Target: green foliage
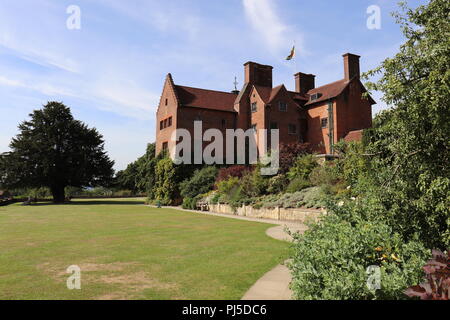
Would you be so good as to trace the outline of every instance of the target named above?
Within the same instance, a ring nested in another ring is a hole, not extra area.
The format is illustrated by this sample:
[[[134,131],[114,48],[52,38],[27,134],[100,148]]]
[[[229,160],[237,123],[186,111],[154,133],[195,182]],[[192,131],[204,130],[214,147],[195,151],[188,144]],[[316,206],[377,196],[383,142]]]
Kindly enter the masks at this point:
[[[48,187],[51,191],[55,202],[65,202],[65,186],[85,187],[106,184],[112,179],[114,162],[109,159],[105,151],[103,138],[95,128],[89,128],[82,122],[74,119],[69,108],[58,102],[49,102],[40,110],[36,110],[30,114],[31,119],[23,122],[19,125],[19,133],[10,143],[11,152],[0,154],[0,184],[13,188],[21,188],[25,187],[34,188]]]
[[[188,197],[183,198],[182,207],[182,208],[187,209],[196,210],[197,208],[197,203],[202,199],[204,195],[200,194],[192,198]]]
[[[295,251],[290,267],[293,274],[292,288],[296,299],[404,299],[403,291],[412,284],[417,283],[422,277],[421,267],[429,253],[419,241],[411,241],[405,244],[400,235],[393,232],[392,228],[381,222],[371,222],[359,220],[352,224],[336,215],[325,216],[320,223],[312,225],[310,229],[303,235],[295,235],[294,245]],[[381,288],[377,290],[367,288],[367,282],[370,274],[365,273],[370,265],[380,267],[381,275]]]
[[[426,275],[426,281],[418,285],[412,286],[405,291],[405,294],[411,297],[418,297],[422,300],[450,300],[450,251],[444,252],[437,250],[432,250],[432,257],[423,268]]]
[[[240,181],[241,192],[243,193],[243,196],[247,198],[260,196],[266,193],[269,181],[268,178],[264,177],[260,174],[260,166],[255,166],[254,170],[250,171],[243,175]]]
[[[283,192],[286,188],[286,187],[289,183],[289,181],[285,174],[279,174],[277,175],[272,177],[268,180],[267,185],[267,193],[270,194],[277,194]]]
[[[219,196],[218,202],[222,203],[226,203],[235,208],[239,207],[246,198],[243,192],[240,182],[239,178],[235,177],[230,177],[229,179],[220,181],[217,184],[217,192]]]
[[[448,135],[450,131],[450,43],[448,35],[450,31],[450,2],[446,0],[431,0],[427,5],[423,5],[413,10],[402,4],[404,14],[399,13],[395,15],[406,39],[396,55],[383,61],[379,67],[367,73],[367,76],[382,75],[376,83],[369,83],[368,88],[384,92],[383,100],[393,108],[379,114],[375,122],[375,128],[369,132],[367,153],[374,155],[371,160],[372,178],[378,187],[375,191],[376,196],[384,207],[388,223],[406,239],[410,239],[418,232],[429,248],[437,247],[442,249],[450,245],[449,221],[450,211],[449,203],[450,195],[450,143]]]
[[[153,187],[155,183],[155,168],[157,161],[162,157],[155,157],[155,144],[151,142],[147,147],[146,153],[134,162],[129,164],[125,170],[117,172],[116,177],[115,189],[132,190],[134,194],[143,193],[147,193],[149,197],[153,197]]]
[[[29,189],[25,196],[36,199],[42,199],[51,198],[52,196],[51,190],[49,188],[45,187],[40,187],[42,188],[33,188]]]
[[[306,154],[297,158],[293,165],[289,170],[287,174],[288,178],[292,180],[296,178],[301,178],[305,180],[307,180],[308,179],[311,172],[314,168],[318,166],[316,157],[314,155],[310,154]]]
[[[325,195],[320,187],[310,187],[294,193],[286,193],[281,195],[277,195],[267,196],[263,198],[259,199],[258,203],[259,207],[270,208],[280,207],[281,208],[298,208],[302,207],[311,208],[323,208],[326,206]]]
[[[212,166],[209,166],[199,170],[196,170],[191,178],[183,181],[180,185],[180,192],[183,197],[193,198],[197,195],[207,193],[214,185],[218,171],[216,167]]]
[[[302,177],[294,177],[289,183],[286,189],[286,192],[289,193],[294,193],[300,191],[309,187],[311,187],[312,184],[311,183],[309,180]]]
[[[176,181],[176,171],[173,163],[170,158],[163,158],[157,162],[155,170],[155,176],[154,199],[160,201],[161,205],[170,205],[174,199],[177,188]]]

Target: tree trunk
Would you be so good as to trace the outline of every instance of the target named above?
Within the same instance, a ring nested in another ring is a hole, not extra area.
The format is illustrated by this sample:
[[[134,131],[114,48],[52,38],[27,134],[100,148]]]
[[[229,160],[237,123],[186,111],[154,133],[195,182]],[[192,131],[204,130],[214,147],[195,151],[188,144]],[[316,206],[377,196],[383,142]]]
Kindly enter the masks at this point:
[[[63,186],[52,186],[51,189],[52,194],[54,203],[64,203],[65,201],[65,187]]]

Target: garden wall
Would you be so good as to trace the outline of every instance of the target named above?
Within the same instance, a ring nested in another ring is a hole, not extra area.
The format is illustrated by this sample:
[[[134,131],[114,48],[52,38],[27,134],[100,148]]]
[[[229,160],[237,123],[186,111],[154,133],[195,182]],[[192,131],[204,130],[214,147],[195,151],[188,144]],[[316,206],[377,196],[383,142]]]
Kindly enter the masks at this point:
[[[317,220],[321,215],[326,214],[325,210],[319,210],[300,208],[291,208],[287,209],[283,208],[266,208],[256,209],[251,206],[244,206],[234,209],[230,206],[225,204],[209,204],[209,211],[217,213],[235,215],[250,217],[255,218],[271,219],[275,220],[292,221],[306,222],[308,220]]]

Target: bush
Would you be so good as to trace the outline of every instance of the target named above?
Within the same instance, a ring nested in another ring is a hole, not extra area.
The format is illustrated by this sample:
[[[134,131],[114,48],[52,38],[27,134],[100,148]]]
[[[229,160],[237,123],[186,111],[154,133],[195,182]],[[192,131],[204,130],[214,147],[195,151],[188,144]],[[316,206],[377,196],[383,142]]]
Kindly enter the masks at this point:
[[[154,196],[155,200],[159,201],[161,205],[169,205],[174,201],[177,186],[176,185],[176,172],[172,160],[169,158],[165,158],[158,161],[156,165],[155,172],[155,179]]]
[[[275,194],[283,192],[286,188],[286,187],[289,183],[289,181],[286,176],[287,175],[281,174],[280,174],[270,178],[267,183],[267,193],[270,194]]]
[[[218,202],[222,203],[226,203],[235,208],[236,208],[247,202],[247,199],[243,191],[242,187],[238,178],[236,177],[232,177],[227,180],[221,181],[217,184],[219,198]]]
[[[186,209],[195,210],[197,209],[197,202],[202,199],[202,195],[198,195],[193,198],[187,197],[183,198],[182,208]]]
[[[311,154],[306,154],[308,155],[303,155],[297,158],[294,163],[292,167],[289,170],[287,174],[288,178],[291,180],[298,178],[302,178],[303,180],[307,180],[313,169],[317,167],[318,166],[316,157],[315,156]]]
[[[259,165],[254,171],[250,171],[243,175],[240,181],[241,190],[245,197],[250,198],[259,196],[267,193],[268,181],[266,177],[261,176]]]
[[[216,183],[220,182],[221,181],[229,179],[231,177],[235,177],[240,178],[248,172],[252,170],[252,168],[248,166],[240,165],[234,165],[229,167],[221,168],[218,173]]]
[[[213,187],[216,177],[217,173],[217,169],[213,166],[209,166],[199,170],[196,170],[191,178],[184,181],[180,185],[180,192],[183,197],[187,197],[192,198],[200,194],[207,193]]]
[[[288,144],[280,144],[279,153],[279,173],[287,173],[294,163],[299,156],[309,153],[311,149],[309,143],[292,143]]]
[[[405,291],[405,294],[411,297],[418,297],[422,300],[450,300],[450,251],[444,252],[436,249],[432,251],[432,257],[423,268],[426,275],[426,281],[418,285],[412,286]]]
[[[323,208],[326,206],[325,197],[320,187],[311,187],[298,192],[292,193],[286,193],[280,196],[270,196],[265,198],[261,200],[260,206],[267,208],[272,208],[276,207],[285,208],[297,208],[301,207],[314,208]]]
[[[324,217],[320,223],[315,224],[303,235],[298,234],[294,235],[294,256],[289,266],[293,273],[292,289],[296,299],[400,299],[406,298],[403,292],[407,287],[420,281],[423,275],[421,267],[428,256],[428,252],[420,241],[403,242],[399,234],[393,233],[392,228],[381,222],[368,222],[360,219],[353,224],[348,222],[336,215],[332,214]],[[368,289],[367,282],[369,276],[366,271],[369,266],[376,266],[380,268],[381,282],[381,288],[377,290]]]
[[[286,188],[286,192],[290,193],[294,193],[295,192],[300,191],[311,186],[311,185],[310,181],[301,177],[297,177],[290,181],[288,187]]]

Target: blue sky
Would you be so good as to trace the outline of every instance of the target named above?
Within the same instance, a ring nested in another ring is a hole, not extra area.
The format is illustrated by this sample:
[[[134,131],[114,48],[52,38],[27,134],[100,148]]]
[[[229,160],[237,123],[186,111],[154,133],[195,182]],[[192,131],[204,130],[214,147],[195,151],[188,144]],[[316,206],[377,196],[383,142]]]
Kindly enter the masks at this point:
[[[378,65],[380,61],[394,54],[403,40],[401,33],[390,14],[397,9],[396,1],[386,0],[320,0],[229,0],[223,1],[201,0],[126,0],[1,0],[0,6],[0,152],[8,151],[9,142],[17,132],[17,126],[33,110],[52,100],[61,101],[70,106],[75,117],[98,129],[104,136],[110,157],[116,162],[116,169],[121,169],[144,153],[146,144],[155,140],[155,114],[165,75],[171,72],[177,84],[227,91],[232,90],[235,75],[241,87],[243,80],[243,63],[249,60],[272,65],[274,69],[274,85],[284,83],[288,89],[294,89],[293,73],[299,71],[315,74],[317,86],[343,78],[342,53],[349,52],[361,55],[361,69],[365,71]],[[76,4],[81,10],[81,30],[70,30],[66,27],[67,7]],[[378,5],[381,10],[381,30],[369,30],[365,24],[369,15],[365,12],[370,5]],[[297,49],[296,62],[284,61],[295,41]],[[373,97],[380,103],[374,107],[374,113],[386,107],[376,92]],[[410,0],[409,5],[414,7],[427,1]]]

